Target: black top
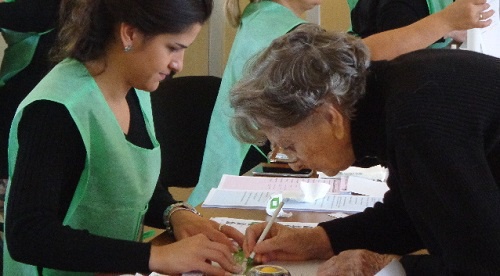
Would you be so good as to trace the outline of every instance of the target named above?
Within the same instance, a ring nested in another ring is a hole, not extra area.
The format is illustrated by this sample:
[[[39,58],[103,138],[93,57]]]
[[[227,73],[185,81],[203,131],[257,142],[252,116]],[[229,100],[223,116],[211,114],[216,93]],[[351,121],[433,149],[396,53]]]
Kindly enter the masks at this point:
[[[352,31],[361,37],[364,38],[373,34],[409,25],[429,15],[429,11],[426,0],[359,0],[354,8],[351,12],[351,19]]]
[[[13,2],[0,3],[0,27],[20,32],[43,32],[51,28],[55,27],[55,23],[57,22],[57,17],[60,0],[16,0]]]
[[[65,270],[103,272],[116,272],[131,273],[148,271],[151,244],[113,239],[94,235],[84,230],[76,230],[62,224],[82,172],[86,156],[84,144],[79,132],[67,109],[61,104],[49,101],[36,101],[25,108],[18,130],[19,151],[10,190],[6,220],[6,235],[11,256],[17,256],[19,261],[39,266]],[[148,135],[136,93],[129,93],[127,100],[130,106],[131,120],[127,140],[140,147],[153,148],[152,143]],[[144,224],[158,228],[163,228],[163,212],[167,206],[175,202],[165,189],[158,185],[149,204]]]
[[[383,202],[352,216],[319,224],[327,231],[335,254],[348,249],[365,248],[377,252],[404,255],[425,247],[431,254],[424,256],[404,256],[401,261],[409,275],[500,275],[500,266],[497,257],[500,253],[500,59],[469,51],[455,50],[419,50],[390,61],[374,62],[371,67],[366,97],[357,104],[358,113],[352,124],[352,141],[356,157],[359,161],[366,156],[375,156],[389,168],[388,185],[390,189],[384,196]]]

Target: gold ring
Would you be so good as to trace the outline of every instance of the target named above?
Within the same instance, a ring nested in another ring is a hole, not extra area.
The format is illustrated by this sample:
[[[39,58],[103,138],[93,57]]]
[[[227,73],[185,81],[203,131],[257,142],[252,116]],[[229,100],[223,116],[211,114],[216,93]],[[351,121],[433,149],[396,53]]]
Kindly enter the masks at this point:
[[[221,232],[222,232],[222,227],[226,224],[219,224],[218,230]]]
[[[480,13],[479,16],[479,20],[483,20],[483,13]]]

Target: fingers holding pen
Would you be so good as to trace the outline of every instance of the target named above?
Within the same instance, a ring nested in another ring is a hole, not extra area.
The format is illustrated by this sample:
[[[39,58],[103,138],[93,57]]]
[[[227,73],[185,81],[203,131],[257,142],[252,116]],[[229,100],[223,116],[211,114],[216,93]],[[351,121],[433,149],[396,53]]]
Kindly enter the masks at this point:
[[[326,232],[322,227],[306,228],[303,229],[291,228],[278,223],[273,224],[266,238],[261,242],[257,244],[255,243],[265,227],[265,223],[252,225],[247,229],[243,246],[246,257],[253,251],[257,254],[254,259],[256,263],[264,263],[272,261],[298,261],[312,259],[323,259],[333,256],[333,252]]]
[[[266,226],[266,223],[261,223],[250,226],[247,230],[243,247],[246,256],[248,256],[253,250],[256,254],[254,259],[256,263],[264,263],[276,260],[297,260],[298,252],[293,236],[295,235],[294,229],[288,227],[277,223],[273,223],[268,234],[263,241],[257,244],[257,241]]]
[[[243,243],[243,250],[245,254],[245,256],[249,256],[251,252],[255,250],[255,247],[259,238],[263,232],[266,226],[266,223],[260,223],[252,225],[246,229],[245,236]],[[263,242],[268,238],[273,236],[273,232],[277,226],[276,227],[274,223],[271,227],[269,232],[266,238]],[[262,262],[261,261],[261,257],[258,253],[260,252],[254,252],[258,255],[255,256],[255,261],[258,263]]]

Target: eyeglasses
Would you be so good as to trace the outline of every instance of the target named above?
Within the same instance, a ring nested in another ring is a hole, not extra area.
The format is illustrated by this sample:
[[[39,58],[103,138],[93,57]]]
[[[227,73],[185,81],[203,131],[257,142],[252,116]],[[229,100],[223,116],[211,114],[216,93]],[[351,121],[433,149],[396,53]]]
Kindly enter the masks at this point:
[[[297,161],[297,157],[295,153],[291,151],[289,151],[281,147],[275,147],[271,144],[271,152],[268,153],[268,158],[269,162],[273,163],[276,162],[289,163],[293,163]]]

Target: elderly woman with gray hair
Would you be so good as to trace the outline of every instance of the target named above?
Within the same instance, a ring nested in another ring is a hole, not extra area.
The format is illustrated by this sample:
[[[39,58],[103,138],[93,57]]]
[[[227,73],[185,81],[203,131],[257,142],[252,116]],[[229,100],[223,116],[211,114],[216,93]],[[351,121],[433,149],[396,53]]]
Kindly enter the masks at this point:
[[[254,225],[247,230],[244,248],[247,253],[253,250],[257,253],[256,261],[328,259],[319,269],[319,275],[373,275],[393,260],[398,260],[408,275],[500,275],[500,267],[496,256],[500,256],[500,66],[500,59],[469,51],[451,50],[422,50],[407,54],[391,61],[370,62],[369,52],[362,41],[346,34],[325,32],[315,25],[306,25],[278,39],[252,62],[245,76],[231,92],[231,103],[235,111],[232,123],[234,135],[244,142],[260,143],[268,139],[273,145],[282,147],[295,160],[290,165],[297,170],[307,167],[332,175],[368,157],[374,158],[389,168],[388,191],[381,202],[363,212],[344,218],[321,223],[314,229],[292,229],[275,223],[266,240],[256,245],[256,241],[264,228],[263,224]],[[429,255],[409,255],[420,249],[428,249]]]

